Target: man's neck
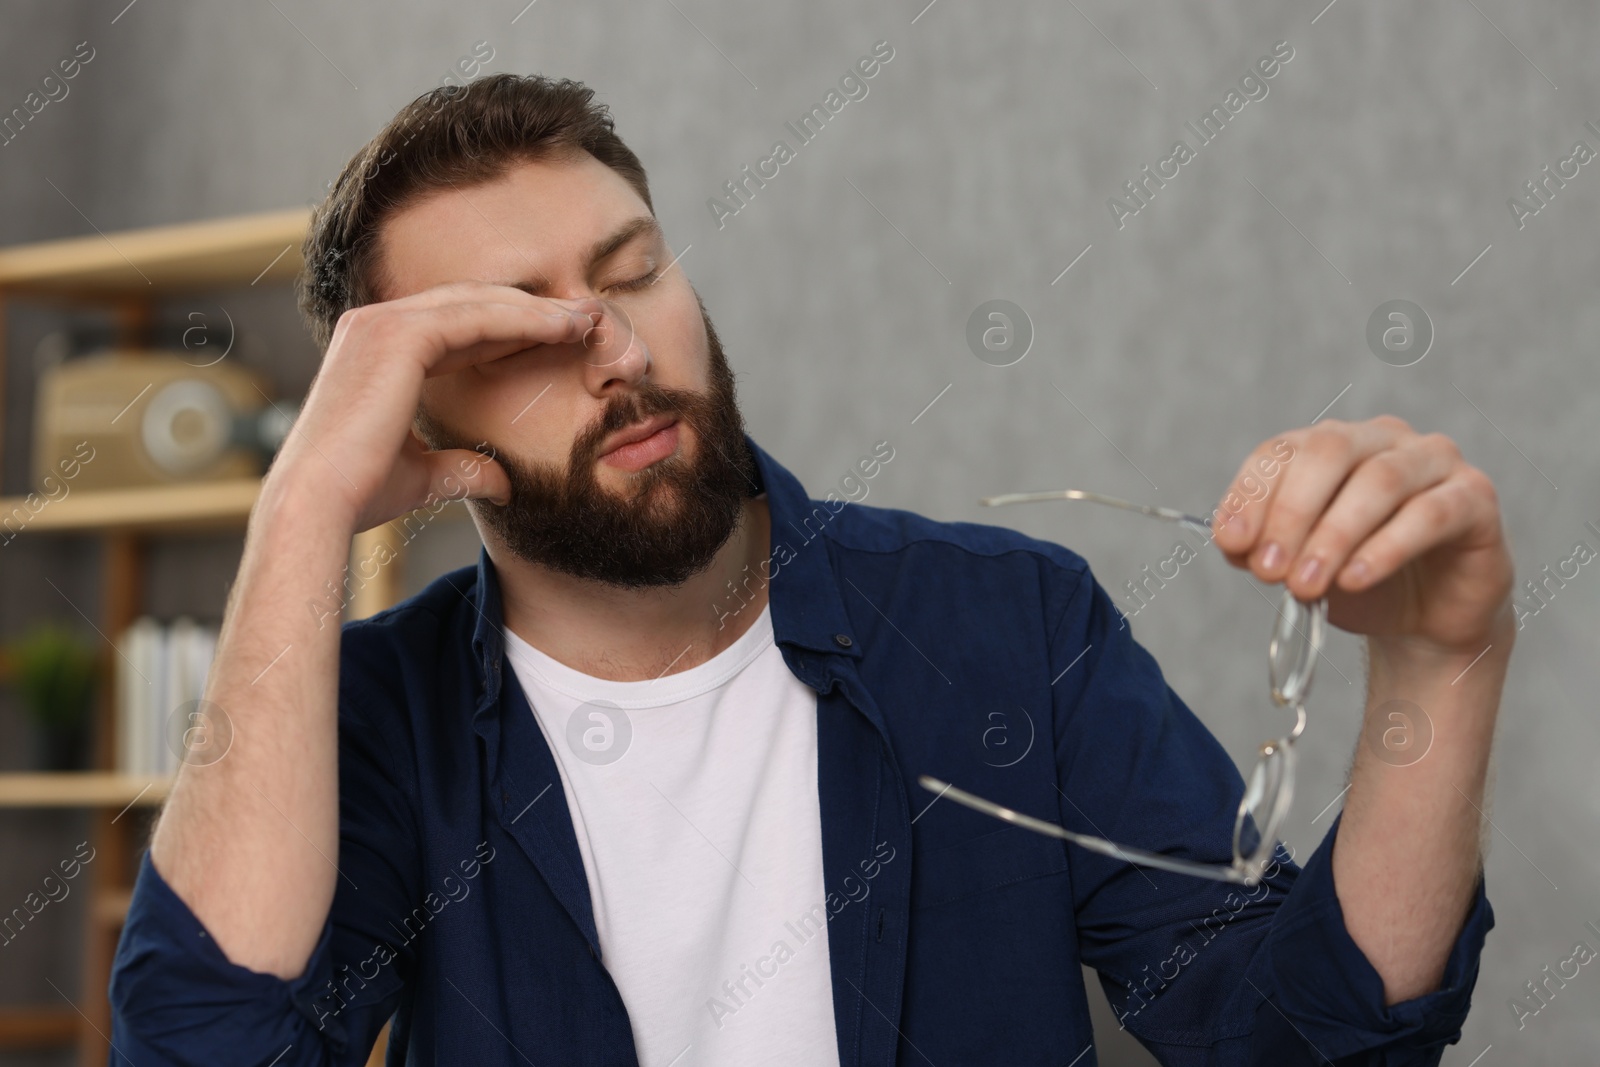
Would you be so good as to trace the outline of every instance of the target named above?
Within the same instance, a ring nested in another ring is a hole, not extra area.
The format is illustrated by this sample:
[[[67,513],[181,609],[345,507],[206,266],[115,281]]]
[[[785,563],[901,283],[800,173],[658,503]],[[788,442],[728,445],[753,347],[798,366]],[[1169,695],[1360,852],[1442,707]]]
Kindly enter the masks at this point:
[[[745,499],[738,526],[707,569],[674,587],[627,589],[563,574],[513,557],[492,535],[484,540],[499,579],[505,624],[518,636],[562,664],[596,677],[623,681],[648,680],[699,665],[732,645],[760,615],[768,600],[764,565],[771,552],[770,515],[765,497]],[[730,582],[739,594],[729,594]]]

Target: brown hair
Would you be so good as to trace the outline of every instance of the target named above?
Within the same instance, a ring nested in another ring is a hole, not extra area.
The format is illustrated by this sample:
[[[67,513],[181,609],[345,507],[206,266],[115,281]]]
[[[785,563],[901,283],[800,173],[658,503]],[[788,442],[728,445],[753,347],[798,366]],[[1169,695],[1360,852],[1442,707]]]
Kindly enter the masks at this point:
[[[296,285],[299,308],[320,348],[325,350],[343,311],[375,300],[376,240],[380,223],[401,207],[424,193],[453,184],[475,184],[498,177],[512,162],[558,158],[585,151],[629,181],[653,214],[646,173],[638,158],[615,133],[607,105],[593,103],[594,90],[574,80],[502,73],[482,77],[464,85],[450,84],[429,91],[407,105],[345,165],[324,202],[314,210],[302,248],[304,267]]]

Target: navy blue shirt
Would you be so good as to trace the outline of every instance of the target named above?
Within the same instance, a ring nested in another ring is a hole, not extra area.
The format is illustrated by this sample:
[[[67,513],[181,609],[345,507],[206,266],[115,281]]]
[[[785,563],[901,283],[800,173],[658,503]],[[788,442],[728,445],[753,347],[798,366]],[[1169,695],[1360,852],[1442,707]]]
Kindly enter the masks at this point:
[[[1220,744],[1171,688],[1079,554],[1017,532],[808,495],[796,478],[748,439],[771,510],[772,560],[753,581],[767,582],[775,639],[790,670],[817,693],[818,776],[834,1016],[840,1064],[1094,1065],[1083,965],[1094,968],[1119,1018],[1165,1065],[1434,1064],[1460,1033],[1492,914],[1481,880],[1436,992],[1385,1007],[1381,979],[1346,931],[1330,868],[1333,828],[1301,866],[1287,857],[1254,889],[1138,867],[986,817],[921,789],[916,776],[930,774],[1018,809],[1123,844],[1226,865],[1243,778]],[[584,868],[554,758],[505,659],[499,584],[487,553],[393,608],[343,627],[338,705],[341,875],[324,932],[302,976],[288,981],[232,964],[144,855],[111,978],[113,1065],[359,1065],[391,1016],[389,1064],[636,1065],[629,1015],[601,955]],[[1004,722],[1010,749],[985,733]]]

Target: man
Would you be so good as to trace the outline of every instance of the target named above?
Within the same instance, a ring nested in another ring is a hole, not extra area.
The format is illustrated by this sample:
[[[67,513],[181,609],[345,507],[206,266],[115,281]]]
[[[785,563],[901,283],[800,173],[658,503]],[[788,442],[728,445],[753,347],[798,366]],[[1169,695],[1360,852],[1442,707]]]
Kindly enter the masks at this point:
[[[1368,637],[1370,728],[1393,698],[1423,707],[1436,732],[1425,759],[1398,767],[1359,745],[1342,815],[1302,868],[1283,858],[1251,889],[1144,868],[992,820],[916,787],[922,772],[1116,843],[1226,865],[1243,779],[1219,745],[1169,686],[1079,555],[1012,531],[809,497],[745,432],[717,335],[655,221],[643,169],[581,84],[500,74],[419,98],[347,164],[306,238],[302,305],[326,356],[253,513],[206,693],[238,738],[222,760],[184,765],[143,862],[113,976],[115,1058],[141,1064],[359,1064],[390,1016],[392,1064],[1093,1064],[1082,964],[1094,966],[1126,1026],[1166,1064],[1436,1063],[1464,1019],[1491,913],[1480,874],[1480,813],[1495,716],[1513,638],[1510,561],[1491,484],[1447,439],[1387,417],[1298,428],[1258,446],[1220,500],[1215,541],[1232,563],[1309,601],[1327,595],[1332,623]],[[352,534],[452,496],[466,496],[485,545],[479,560],[375,618],[336,627]],[[974,743],[990,711],[1021,708],[1037,730],[1027,755],[999,762]],[[1269,494],[1243,494],[1261,459],[1289,448]],[[857,467],[866,480],[895,455],[883,441]]]

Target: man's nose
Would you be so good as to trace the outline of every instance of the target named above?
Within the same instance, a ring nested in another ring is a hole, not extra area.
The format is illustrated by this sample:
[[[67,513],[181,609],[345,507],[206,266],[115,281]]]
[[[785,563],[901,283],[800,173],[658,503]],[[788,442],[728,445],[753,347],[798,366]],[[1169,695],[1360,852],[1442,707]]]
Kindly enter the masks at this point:
[[[593,324],[584,334],[581,342],[586,375],[593,391],[603,392],[612,380],[620,380],[628,385],[635,385],[651,368],[652,359],[645,341],[637,332],[627,311],[613,302],[597,298],[579,310],[588,314]]]

